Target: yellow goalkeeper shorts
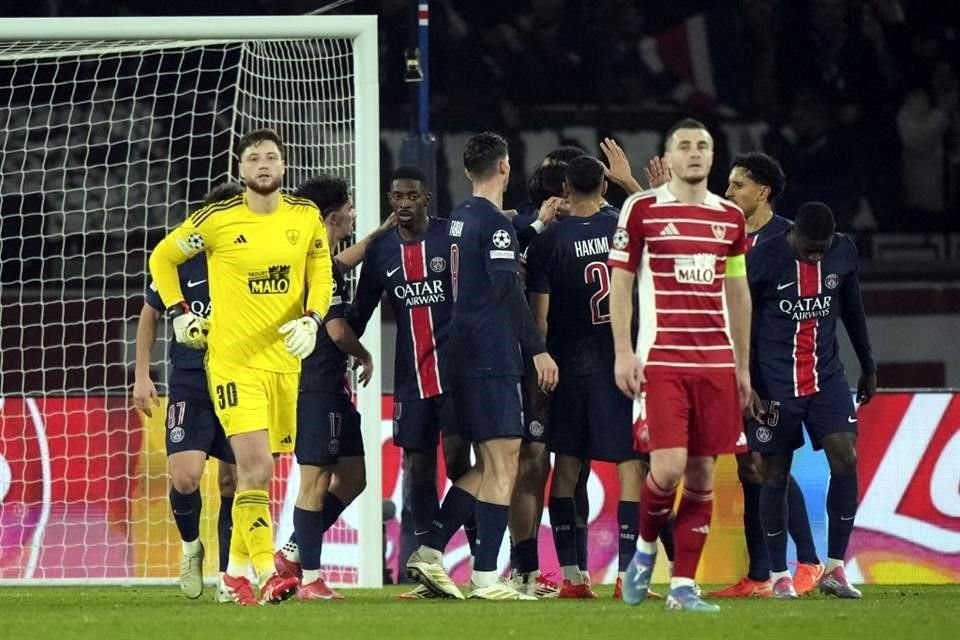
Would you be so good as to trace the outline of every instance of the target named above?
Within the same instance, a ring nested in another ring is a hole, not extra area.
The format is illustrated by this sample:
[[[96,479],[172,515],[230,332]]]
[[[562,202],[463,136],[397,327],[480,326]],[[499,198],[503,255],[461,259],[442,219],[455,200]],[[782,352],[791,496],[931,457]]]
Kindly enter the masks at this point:
[[[293,452],[296,437],[296,415],[299,381],[299,373],[284,373],[231,366],[220,366],[208,360],[207,367],[209,390],[216,414],[228,438],[240,434],[263,430],[268,430],[272,453]]]

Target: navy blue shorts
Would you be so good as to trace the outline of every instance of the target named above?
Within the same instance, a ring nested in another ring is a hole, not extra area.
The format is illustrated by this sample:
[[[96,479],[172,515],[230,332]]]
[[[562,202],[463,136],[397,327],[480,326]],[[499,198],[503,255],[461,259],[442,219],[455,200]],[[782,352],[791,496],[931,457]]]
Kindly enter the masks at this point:
[[[297,431],[294,451],[299,464],[315,466],[331,466],[336,464],[340,457],[356,457],[365,455],[361,429],[361,417],[349,397],[343,393],[308,391],[299,393],[297,411]]]
[[[458,424],[452,393],[448,392],[430,398],[402,401],[394,400],[393,431],[393,444],[404,449],[432,451],[436,449],[440,436],[459,435]]]
[[[551,409],[551,428],[548,442],[550,450],[556,453],[583,459],[617,462],[640,458],[633,446],[633,402],[617,389],[612,370],[579,376],[562,376],[552,398]]]
[[[804,427],[809,435],[813,449],[820,450],[823,438],[834,433],[857,433],[857,417],[851,394],[844,376],[840,373],[821,384],[821,391],[808,396],[761,400],[762,413],[759,421],[748,421],[747,426],[748,449],[766,455],[790,453],[804,445]]]
[[[204,370],[180,370],[173,368],[170,373],[166,425],[166,452],[168,456],[185,451],[200,451],[227,463],[235,464],[234,454],[221,424],[216,416],[213,404],[210,397]]]
[[[488,440],[500,438],[521,438],[524,432],[524,421],[522,401],[521,378],[517,376],[504,376],[502,377],[459,377],[454,380],[453,395],[457,413],[460,420],[460,435],[465,439],[478,443]]]

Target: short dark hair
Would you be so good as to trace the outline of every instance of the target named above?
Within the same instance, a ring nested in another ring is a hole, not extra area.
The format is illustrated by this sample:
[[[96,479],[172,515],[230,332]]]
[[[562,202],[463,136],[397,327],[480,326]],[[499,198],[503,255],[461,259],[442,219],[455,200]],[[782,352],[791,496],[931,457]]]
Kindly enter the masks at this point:
[[[563,164],[569,163],[573,159],[587,154],[586,150],[573,145],[566,145],[557,148],[547,154],[542,164],[558,163]]]
[[[599,190],[603,184],[605,172],[603,164],[595,158],[588,155],[582,155],[569,161],[565,170],[565,180],[569,189],[580,194],[591,194]]]
[[[466,143],[463,153],[463,163],[464,167],[470,175],[477,179],[482,179],[490,177],[496,169],[498,162],[508,156],[508,145],[504,137],[496,133],[487,131],[473,136]]]
[[[239,140],[237,144],[237,155],[241,156],[247,148],[257,145],[265,141],[271,141],[275,143],[279,150],[281,158],[286,158],[285,149],[282,140],[277,132],[272,129],[266,128],[261,128],[249,132],[243,135]]]
[[[410,180],[420,182],[425,190],[429,190],[429,187],[425,173],[418,167],[411,165],[404,165],[396,168],[392,174],[391,181],[396,180]]]
[[[777,160],[770,155],[760,152],[750,152],[736,156],[731,167],[741,167],[746,170],[752,180],[770,189],[768,201],[773,202],[784,190],[786,183],[786,178],[781,166]]]
[[[700,121],[689,117],[680,120],[670,127],[665,134],[664,143],[665,148],[669,148],[669,142],[671,138],[678,130],[685,129],[699,129],[710,132],[709,131],[706,125]]]
[[[527,183],[528,194],[532,204],[539,208],[545,200],[551,197],[560,197],[564,196],[563,184],[565,177],[566,163],[541,164],[530,176]]]
[[[350,196],[349,184],[342,177],[326,174],[322,174],[310,178],[303,182],[296,190],[294,195],[311,200],[320,210],[324,218],[347,203]]]
[[[244,192],[244,188],[237,182],[229,181],[216,185],[210,189],[204,197],[202,206],[206,206],[214,203],[234,197]]]
[[[835,232],[835,217],[829,206],[822,202],[813,201],[802,204],[797,211],[794,228],[802,237],[813,241],[823,241],[832,237]]]

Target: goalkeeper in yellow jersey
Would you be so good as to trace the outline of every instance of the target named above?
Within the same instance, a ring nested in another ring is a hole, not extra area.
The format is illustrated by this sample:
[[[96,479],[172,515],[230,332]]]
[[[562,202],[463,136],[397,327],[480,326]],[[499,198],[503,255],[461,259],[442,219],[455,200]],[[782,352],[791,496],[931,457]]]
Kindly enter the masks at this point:
[[[292,451],[294,443],[300,361],[314,350],[318,331],[330,304],[332,285],[330,249],[320,211],[311,201],[280,193],[285,167],[283,142],[275,132],[264,128],[244,135],[238,144],[241,177],[247,188],[242,197],[200,208],[155,247],[149,262],[151,275],[172,320],[177,341],[193,348],[208,348],[206,366],[210,393],[218,417],[231,444],[237,462],[237,486],[233,509],[234,532],[224,584],[239,605],[284,601],[296,592],[297,580],[275,575],[273,560],[273,526],[270,513],[268,487],[273,474],[273,453]],[[201,252],[206,252],[212,313],[208,321],[191,313],[179,284],[176,266]],[[257,595],[246,576],[251,562],[260,581]]]

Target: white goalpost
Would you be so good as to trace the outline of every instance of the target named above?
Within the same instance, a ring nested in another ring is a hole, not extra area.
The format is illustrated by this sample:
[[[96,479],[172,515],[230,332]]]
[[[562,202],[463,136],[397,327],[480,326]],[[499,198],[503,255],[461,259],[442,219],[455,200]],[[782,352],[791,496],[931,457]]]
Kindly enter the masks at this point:
[[[0,441],[0,585],[173,583],[179,571],[180,541],[168,510],[163,407],[148,421],[131,408],[135,329],[143,298],[149,252],[162,235],[196,209],[209,187],[237,177],[234,143],[243,132],[259,127],[276,128],[288,147],[286,190],[321,172],[343,176],[354,188],[359,237],[379,226],[379,138],[376,16],[246,16],[242,17],[0,19]],[[324,538],[324,572],[332,584],[369,587],[382,585],[381,391],[379,375],[358,393],[366,452],[367,488]],[[201,535],[208,549],[204,575],[216,576],[216,525],[218,501],[215,460],[204,475]],[[280,460],[271,492],[279,539],[288,536],[297,480],[290,458]],[[153,379],[165,394],[167,332],[161,329],[153,356]],[[380,366],[379,310],[362,340]]]

